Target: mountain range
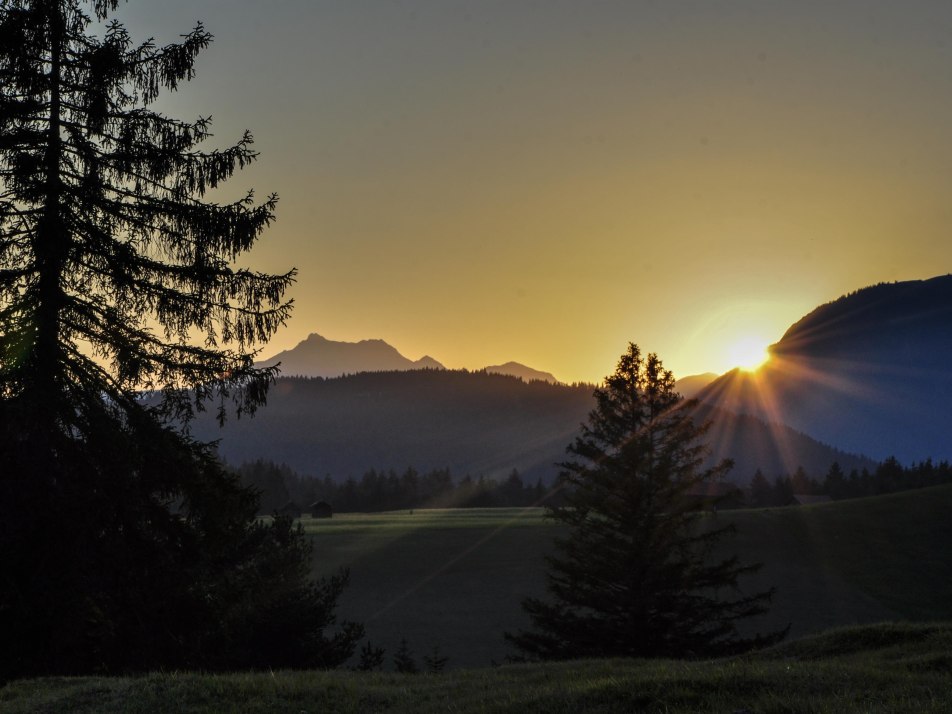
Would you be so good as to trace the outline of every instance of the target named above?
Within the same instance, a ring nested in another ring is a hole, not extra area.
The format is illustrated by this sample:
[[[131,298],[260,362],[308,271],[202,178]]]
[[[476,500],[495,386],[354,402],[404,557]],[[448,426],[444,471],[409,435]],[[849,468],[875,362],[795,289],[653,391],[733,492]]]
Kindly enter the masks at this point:
[[[771,360],[757,372],[695,375],[679,380],[677,387],[686,397],[697,396],[697,419],[713,422],[708,436],[713,459],[730,457],[736,462],[729,478],[745,485],[758,468],[768,476],[790,474],[800,465],[812,476],[822,477],[835,460],[845,471],[873,467],[876,461],[893,455],[904,461],[952,459],[952,275],[927,280],[877,285],[847,295],[814,310],[795,323],[771,349]],[[233,464],[262,457],[287,464],[303,474],[359,477],[368,469],[449,468],[457,475],[504,477],[514,467],[529,478],[552,479],[569,443],[593,406],[592,385],[564,385],[547,374],[511,362],[476,372],[446,369],[429,356],[412,362],[380,339],[341,344],[313,334],[300,345],[263,363],[281,362],[284,373],[311,377],[279,377],[266,405],[253,420],[237,419],[220,431],[210,417],[195,424],[195,435],[204,440],[219,440],[221,454]]]
[[[339,480],[360,476],[371,469],[404,469],[411,466],[421,471],[449,468],[454,475],[504,479],[514,467],[528,480],[552,481],[576,433],[594,406],[592,385],[570,385],[533,381],[528,383],[515,376],[458,370],[416,370],[412,371],[366,372],[331,379],[280,377],[269,394],[268,404],[253,417],[231,420],[221,430],[212,414],[206,414],[193,425],[194,436],[207,441],[218,440],[220,454],[233,465],[262,458],[285,463],[299,473]],[[841,452],[790,429],[700,404],[697,418],[713,421],[711,436],[712,461],[730,457],[736,462],[729,478],[745,486],[758,468],[768,475],[790,474],[801,464],[810,474],[822,477],[835,460],[846,470],[874,467],[871,460]]]
[[[405,357],[385,341],[378,339],[370,339],[357,342],[346,342],[330,340],[316,333],[312,333],[295,347],[260,362],[255,366],[264,367],[279,366],[282,376],[320,377],[327,378],[362,372],[385,371],[402,371],[422,369],[444,369],[443,365],[428,355],[414,361]]]
[[[404,357],[397,349],[380,339],[370,339],[357,342],[332,341],[315,332],[296,346],[257,363],[259,367],[279,366],[282,376],[315,377],[330,378],[365,372],[405,371],[425,369],[442,370],[445,366],[428,355],[414,361]],[[514,361],[510,361],[500,365],[486,366],[483,371],[519,377],[525,381],[539,380],[554,383],[558,382],[551,373],[540,371]]]

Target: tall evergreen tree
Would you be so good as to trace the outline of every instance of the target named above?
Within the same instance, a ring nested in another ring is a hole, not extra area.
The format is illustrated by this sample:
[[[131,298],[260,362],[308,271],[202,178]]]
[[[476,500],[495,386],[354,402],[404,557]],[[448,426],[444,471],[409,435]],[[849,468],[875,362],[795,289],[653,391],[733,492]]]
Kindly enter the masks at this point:
[[[748,486],[748,492],[751,505],[757,507],[770,506],[773,493],[772,486],[758,467]]]
[[[5,635],[0,677],[45,672],[109,671],[166,666],[237,667],[271,664],[238,654],[259,649],[251,633],[267,633],[270,626],[257,602],[284,602],[303,619],[303,634],[285,626],[298,660],[273,664],[330,664],[360,632],[346,625],[342,641],[322,636],[343,580],[316,585],[306,579],[311,557],[302,535],[281,522],[269,527],[254,523],[255,499],[180,427],[212,397],[222,418],[232,400],[239,415],[261,404],[274,373],[253,367],[254,349],[288,318],[291,304],[282,297],[295,274],[269,275],[236,264],[274,217],[275,195],[257,204],[250,193],[233,202],[215,203],[206,194],[256,158],[250,133],[225,149],[204,150],[211,121],[172,119],[151,108],[159,93],[192,78],[194,59],[212,38],[200,24],[175,45],[135,44],[124,27],[110,18],[120,0],[0,0],[0,573],[0,629]],[[100,37],[89,32],[93,22],[103,23]]]
[[[744,595],[738,592],[739,579],[760,566],[741,564],[736,557],[712,561],[712,548],[731,531],[690,510],[689,490],[720,478],[730,467],[729,461],[707,469],[701,468],[707,450],[701,440],[707,428],[691,421],[691,406],[675,392],[674,379],[653,353],[643,359],[637,346],[631,343],[615,371],[595,393],[596,406],[568,452],[573,459],[563,464],[564,503],[548,509],[549,516],[568,527],[568,535],[556,541],[557,554],[548,559],[548,590],[554,601],[529,598],[522,603],[535,628],[506,637],[529,657],[545,659],[624,656],[705,656],[734,652],[778,641],[785,632],[745,638],[738,633],[737,622],[765,611],[773,591]]]
[[[830,496],[832,499],[837,500],[843,498],[846,490],[846,479],[841,467],[838,462],[833,462],[824,479],[823,492]]]

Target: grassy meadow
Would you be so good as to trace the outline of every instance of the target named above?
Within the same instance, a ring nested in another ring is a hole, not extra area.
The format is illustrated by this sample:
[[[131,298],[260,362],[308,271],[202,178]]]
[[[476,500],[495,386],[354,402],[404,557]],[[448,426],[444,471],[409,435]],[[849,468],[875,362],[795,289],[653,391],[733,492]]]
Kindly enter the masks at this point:
[[[509,652],[502,632],[527,625],[519,601],[527,594],[541,594],[544,589],[543,554],[549,551],[556,528],[544,520],[542,509],[452,509],[407,511],[375,515],[336,515],[332,520],[301,520],[307,532],[313,535],[316,573],[325,575],[343,566],[350,566],[351,583],[339,601],[339,616],[365,623],[369,640],[392,655],[404,637],[418,659],[436,649],[449,658],[448,667],[484,666],[503,662]]]
[[[478,667],[504,662],[511,652],[502,634],[529,625],[519,606],[523,596],[544,594],[544,558],[559,527],[545,520],[541,509],[477,509],[403,512],[374,515],[341,514],[326,522],[304,518],[302,524],[315,540],[315,572],[326,573],[346,564],[351,568],[351,583],[340,600],[339,615],[365,623],[369,640],[392,654],[404,637],[418,658],[437,648],[450,659],[447,667]],[[704,517],[737,525],[737,536],[724,543],[725,551],[737,551],[745,561],[764,563],[762,571],[742,585],[751,591],[777,587],[773,610],[752,627],[767,630],[790,626],[793,639],[837,626],[895,620],[952,620],[952,560],[946,555],[952,539],[952,487],[948,486],[815,506],[723,512]]]
[[[952,625],[902,625],[870,626],[840,630],[743,657],[709,661],[627,660],[598,660],[458,670],[439,675],[346,672],[286,672],[218,675],[158,674],[132,678],[53,678],[13,682],[0,690],[0,710],[7,714],[146,714],[173,712],[184,714],[306,714],[331,711],[337,714],[466,712],[534,714],[619,713],[642,712],[673,714],[739,713],[764,714],[874,712],[878,714],[948,714],[952,706]]]
[[[549,664],[502,664],[509,652],[501,633],[527,625],[518,604],[524,595],[544,592],[544,562],[558,528],[544,519],[542,509],[428,510],[372,515],[339,515],[325,522],[306,518],[301,523],[315,541],[315,570],[321,574],[349,564],[353,578],[340,603],[339,614],[365,623],[370,641],[388,649],[387,665],[401,638],[406,638],[419,661],[436,647],[450,659],[446,673],[410,675],[389,672],[279,672],[208,675],[197,673],[157,673],[139,677],[34,679],[9,683],[0,689],[0,712],[11,714],[68,712],[91,713],[366,712],[665,712],[743,712],[749,714],[875,712],[952,712],[952,560],[946,556],[952,537],[952,487],[941,487],[880,497],[807,507],[726,512],[704,517],[737,524],[738,535],[730,545],[747,560],[766,564],[746,588],[778,587],[775,606],[759,627],[766,630],[791,624],[791,638],[775,648],[739,657],[708,661],[584,661]]]

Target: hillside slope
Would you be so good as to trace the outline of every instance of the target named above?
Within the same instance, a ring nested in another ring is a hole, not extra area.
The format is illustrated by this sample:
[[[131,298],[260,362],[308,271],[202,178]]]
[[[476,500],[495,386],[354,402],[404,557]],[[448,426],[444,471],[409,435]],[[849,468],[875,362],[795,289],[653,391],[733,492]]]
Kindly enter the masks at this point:
[[[481,372],[423,370],[403,372],[365,373],[334,379],[279,378],[267,403],[252,419],[230,420],[222,430],[208,413],[193,426],[196,436],[203,440],[220,440],[219,448],[226,461],[236,464],[261,458],[286,463],[301,474],[340,479],[359,477],[370,469],[403,469],[410,466],[422,471],[449,467],[454,474],[503,478],[515,467],[528,481],[553,479],[566,450],[594,405],[591,385],[572,386],[535,381],[527,384],[517,377]],[[800,464],[810,473],[821,477],[835,460],[846,470],[873,466],[870,461],[832,449],[784,427],[771,427],[755,419],[704,408],[699,417],[716,421],[709,438],[715,457],[736,460],[730,478],[745,486],[758,467],[770,476],[792,473]]]
[[[591,388],[522,381],[519,377],[481,372],[423,370],[419,371],[363,373],[331,380],[280,378],[270,393],[267,407],[258,412],[253,420],[230,421],[222,431],[209,417],[195,425],[200,439],[221,439],[220,452],[232,464],[262,458],[286,463],[302,474],[339,478],[358,477],[371,468],[379,469],[412,467],[424,471],[449,467],[457,477],[466,474],[505,477],[514,467],[530,479],[551,477],[567,445],[591,408]]]
[[[771,349],[771,358],[756,374],[735,370],[719,378],[699,393],[699,398],[715,406],[771,422],[784,423],[816,439],[848,451],[867,454],[880,460],[893,455],[903,461],[952,459],[952,315],[952,275],[927,280],[878,285],[855,292],[816,309],[792,326]]]
[[[551,383],[555,383],[559,381],[550,373],[535,369],[514,361],[510,361],[500,365],[492,365],[484,368],[485,372],[515,376],[525,381],[530,381],[539,380]]]
[[[675,386],[676,390],[687,399],[693,398],[703,389],[720,376],[714,373],[702,373],[704,374],[691,375],[677,379]]]

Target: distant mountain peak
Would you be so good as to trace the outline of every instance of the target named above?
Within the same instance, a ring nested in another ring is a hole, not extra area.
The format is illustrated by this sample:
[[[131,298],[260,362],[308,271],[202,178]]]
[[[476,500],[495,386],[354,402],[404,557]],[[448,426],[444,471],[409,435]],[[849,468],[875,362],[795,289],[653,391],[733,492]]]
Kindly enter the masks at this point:
[[[444,369],[443,365],[429,356],[413,361],[400,354],[398,350],[381,339],[367,339],[356,342],[335,341],[328,339],[317,333],[311,333],[308,337],[293,348],[257,363],[259,367],[280,365],[281,375],[331,378],[360,372],[403,371],[418,369]]]
[[[414,362],[415,368],[424,369],[444,369],[443,365],[429,355],[425,355]]]
[[[693,398],[713,381],[717,379],[719,375],[712,372],[686,376],[676,380],[675,387],[680,394],[687,399]]]
[[[364,372],[408,371],[425,369],[438,370],[446,369],[444,365],[430,355],[414,360],[405,357],[393,346],[379,338],[364,339],[357,342],[335,341],[314,332],[293,348],[256,363],[257,367],[269,367],[279,365],[282,376],[294,376],[332,378]],[[487,372],[515,376],[527,382],[538,380],[554,384],[560,383],[551,373],[538,370],[514,361],[510,361],[503,364],[483,368]]]
[[[542,381],[557,385],[558,381],[551,373],[540,371],[514,361],[510,361],[500,365],[487,366],[483,369],[488,373],[494,373],[517,377],[526,382],[535,381]]]

